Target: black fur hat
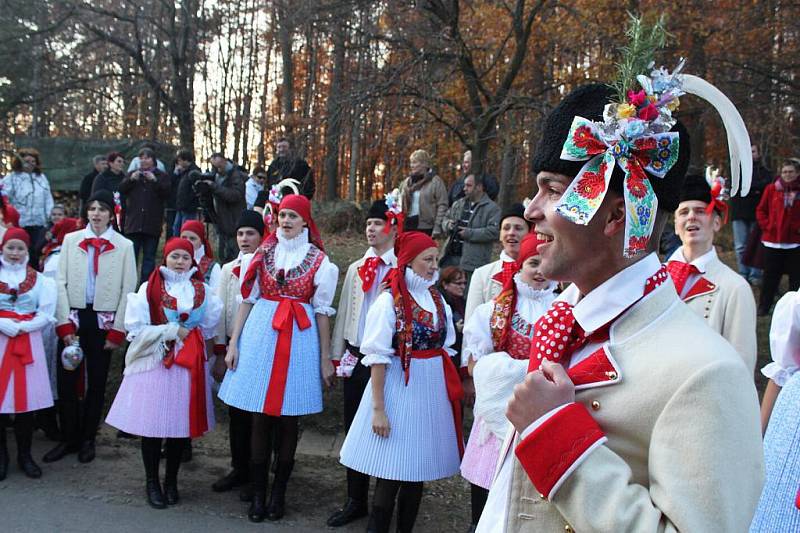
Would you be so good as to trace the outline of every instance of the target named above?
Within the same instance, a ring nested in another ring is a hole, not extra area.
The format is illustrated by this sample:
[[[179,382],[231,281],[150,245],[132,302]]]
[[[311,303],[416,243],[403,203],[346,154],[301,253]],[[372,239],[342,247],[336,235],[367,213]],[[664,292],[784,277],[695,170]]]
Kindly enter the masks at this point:
[[[384,200],[375,200],[371,205],[366,215],[366,219],[378,219],[387,220],[387,216],[386,214],[387,210],[386,201]]]
[[[589,84],[578,87],[566,96],[552,111],[545,120],[539,144],[533,160],[532,169],[535,174],[546,171],[575,177],[586,162],[561,160],[560,156],[574,117],[579,116],[598,122],[603,122],[603,112],[605,105],[613,101],[615,94],[611,87],[601,84]],[[659,203],[659,208],[669,211],[676,210],[690,158],[690,141],[688,133],[679,121],[671,130],[680,133],[678,160],[664,178],[650,176],[650,181]],[[621,194],[624,174],[616,164],[610,183],[610,189]]]
[[[525,219],[524,215],[525,207],[520,203],[515,203],[510,206],[502,213],[500,221],[501,227],[503,222],[506,218],[515,217]],[[530,222],[526,220],[529,227],[532,226]]]
[[[694,174],[686,175],[686,179],[683,187],[681,191],[679,202],[696,200],[701,201],[707,204],[711,202],[711,189],[704,177]]]
[[[254,210],[246,210],[241,213],[237,223],[237,230],[243,227],[249,227],[254,229],[263,236],[265,227],[263,216]]]

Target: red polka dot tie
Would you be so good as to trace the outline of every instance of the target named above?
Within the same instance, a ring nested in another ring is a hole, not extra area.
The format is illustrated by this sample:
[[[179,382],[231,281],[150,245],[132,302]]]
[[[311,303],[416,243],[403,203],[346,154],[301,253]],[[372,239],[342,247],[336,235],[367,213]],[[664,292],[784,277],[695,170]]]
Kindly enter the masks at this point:
[[[678,294],[681,295],[683,291],[688,278],[692,274],[700,274],[699,270],[692,264],[680,261],[669,261],[666,268],[672,278]]]
[[[363,292],[369,291],[373,285],[376,279],[378,266],[384,263],[380,257],[371,257],[366,259],[363,265],[358,268],[358,274],[362,281],[362,288]]]

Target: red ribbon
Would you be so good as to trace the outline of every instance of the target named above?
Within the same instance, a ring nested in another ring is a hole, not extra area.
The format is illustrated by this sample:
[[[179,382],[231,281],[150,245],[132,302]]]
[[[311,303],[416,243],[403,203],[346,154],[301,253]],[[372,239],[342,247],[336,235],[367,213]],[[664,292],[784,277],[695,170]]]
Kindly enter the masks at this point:
[[[397,230],[397,235],[403,232],[405,214],[401,212],[399,213],[395,213],[391,211],[386,211],[387,222],[384,227],[383,232],[385,235],[390,233],[393,220],[396,224]]]
[[[445,381],[448,397],[451,403],[453,417],[460,457],[463,457],[464,451],[461,406],[461,401],[464,396],[460,375],[449,355],[443,348],[437,348],[426,350],[415,350],[411,352],[411,358],[420,359],[428,359],[436,357],[441,357],[442,361]]]
[[[706,209],[706,214],[711,215],[715,209],[719,212],[723,219],[723,224],[727,223],[728,219],[728,206],[724,201],[720,199],[722,190],[722,183],[719,181],[715,181],[711,189],[710,196],[711,194],[711,200]]]
[[[174,358],[165,360],[164,364],[169,368],[174,363],[189,370],[191,381],[189,413],[190,427],[190,437],[195,438],[201,436],[208,431],[205,376],[205,344],[199,328],[193,328],[184,340],[181,348]]]
[[[27,411],[27,381],[24,367],[33,363],[32,349],[28,332],[20,332],[17,336],[9,337],[7,343],[0,371],[0,403],[5,395],[13,374],[14,384],[14,410],[19,413]],[[12,311],[0,310],[0,318],[8,318],[21,321],[31,320],[35,314],[19,314]]]
[[[98,273],[99,267],[99,256],[103,253],[114,249],[113,243],[103,238],[96,237],[94,238],[87,238],[80,242],[78,246],[88,253],[88,246],[94,247],[95,251],[93,258],[93,266],[95,277]]]
[[[311,323],[301,301],[285,297],[283,298],[270,298],[270,300],[279,302],[272,321],[272,328],[278,332],[270,378],[262,411],[269,416],[280,416],[283,404],[290,359],[293,330],[293,325],[295,321],[301,331],[311,327]]]

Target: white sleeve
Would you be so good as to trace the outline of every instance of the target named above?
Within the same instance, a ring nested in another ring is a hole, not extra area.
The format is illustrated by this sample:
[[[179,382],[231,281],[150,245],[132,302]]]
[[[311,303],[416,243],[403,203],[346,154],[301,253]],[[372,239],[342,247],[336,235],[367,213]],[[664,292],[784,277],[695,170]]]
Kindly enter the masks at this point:
[[[361,346],[361,351],[364,355],[361,361],[361,365],[368,366],[375,364],[391,364],[391,360],[395,353],[392,342],[395,331],[396,317],[392,293],[387,291],[380,294],[367,312],[366,323],[370,325],[365,330]]]
[[[464,328],[462,366],[466,366],[470,357],[477,362],[481,357],[490,353],[495,352],[490,325],[491,317],[494,305],[493,300],[482,304],[476,307],[469,319],[466,322]]]
[[[124,323],[126,331],[128,332],[127,337],[129,341],[133,340],[145,327],[151,325],[150,318],[150,311],[147,296],[147,288],[148,282],[144,281],[136,293],[128,293],[127,300]]]
[[[20,330],[20,323],[10,318],[0,318],[0,333],[9,337],[14,337],[19,334]]]
[[[219,287],[221,279],[221,268],[218,263],[214,263],[209,277],[208,285],[210,289],[213,293],[216,293]]]
[[[338,281],[338,267],[330,261],[326,255],[315,274],[314,281],[315,291],[311,301],[315,314],[320,314],[329,316],[333,316],[336,312],[332,305],[336,290],[336,286]]]
[[[453,321],[452,311],[449,305],[445,302],[444,302],[446,325],[446,335],[443,347],[451,357],[455,355],[458,352],[452,348],[456,340],[456,333]]]
[[[770,350],[773,361],[762,369],[762,374],[771,379],[779,386],[783,387],[786,382],[800,367],[800,352],[797,348],[800,344],[800,291],[793,291],[785,294],[776,304],[772,317],[769,336]]]
[[[209,286],[206,286],[205,307],[205,311],[202,319],[199,325],[204,338],[207,340],[215,337],[216,333],[216,327],[221,317],[223,305],[219,296],[213,292]]]
[[[37,283],[41,283],[39,298],[38,308],[33,319],[29,321],[24,321],[20,322],[19,327],[20,331],[29,332],[39,330],[50,324],[55,322],[55,311],[57,300],[57,290],[55,281],[43,275],[39,274]]]
[[[251,292],[248,298],[242,297],[242,301],[252,304],[256,304],[260,297],[260,283],[258,274],[256,274]],[[240,296],[241,294],[241,286],[242,282],[254,256],[254,254],[248,254],[242,257],[239,280],[240,290]]]

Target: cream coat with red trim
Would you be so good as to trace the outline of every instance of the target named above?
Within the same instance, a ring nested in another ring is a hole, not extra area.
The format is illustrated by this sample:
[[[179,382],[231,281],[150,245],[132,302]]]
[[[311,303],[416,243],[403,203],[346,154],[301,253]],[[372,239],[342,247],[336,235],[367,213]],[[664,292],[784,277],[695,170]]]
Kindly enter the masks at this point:
[[[228,340],[232,335],[235,318],[241,301],[240,276],[234,275],[233,269],[241,266],[242,258],[240,257],[222,266],[219,284],[217,288],[217,295],[223,303],[223,311],[217,325],[216,340],[216,344],[226,346]]]
[[[115,248],[100,254],[98,261],[98,274],[96,281],[93,309],[99,312],[116,312],[113,329],[119,332],[124,332],[124,318],[128,294],[136,291],[138,277],[132,242],[116,232],[112,232],[109,239]],[[69,324],[69,309],[86,309],[86,287],[88,272],[87,252],[78,246],[85,236],[83,231],[77,231],[66,235],[61,249],[57,276],[58,298],[56,313],[57,327]]]
[[[517,457],[512,457],[513,463],[506,532],[578,531],[583,532],[746,532],[760,495],[763,478],[763,463],[758,400],[752,377],[735,350],[681,303],[671,282],[667,282],[633,307],[613,324],[607,349],[609,359],[603,370],[576,388],[576,402],[584,406],[609,439],[579,459],[563,477],[549,501],[540,496]],[[506,446],[518,444],[518,437],[507,440]],[[536,454],[536,449],[528,446],[525,453]],[[573,440],[553,434],[552,439]],[[560,458],[552,458],[554,468]]]

